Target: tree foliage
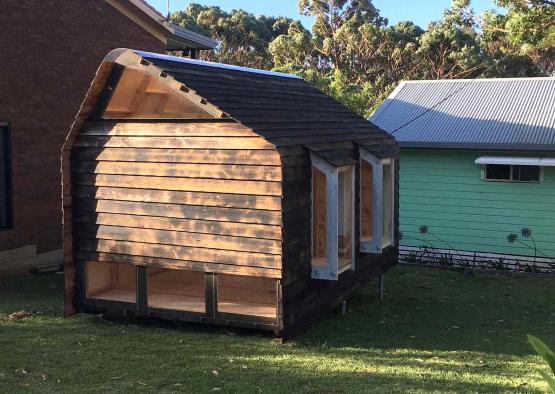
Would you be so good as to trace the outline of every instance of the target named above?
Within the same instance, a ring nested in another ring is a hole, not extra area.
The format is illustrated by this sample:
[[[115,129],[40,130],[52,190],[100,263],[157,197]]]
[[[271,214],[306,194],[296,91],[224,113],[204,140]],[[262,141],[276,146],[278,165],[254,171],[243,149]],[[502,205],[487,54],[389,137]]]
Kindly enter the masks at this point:
[[[315,17],[312,31],[306,30],[299,21],[284,17],[256,16],[243,10],[222,11],[219,7],[190,4],[185,10],[172,14],[174,23],[217,39],[221,43],[215,51],[202,54],[205,59],[239,65],[290,72],[299,75],[366,117],[381,103],[400,81],[410,79],[439,79],[487,77],[532,76],[555,74],[555,2],[551,0],[492,0],[506,9],[506,13],[486,12],[479,18],[473,12],[470,0],[452,0],[451,7],[444,11],[441,20],[432,22],[424,30],[408,20],[391,26],[370,0],[297,0],[300,14]]]

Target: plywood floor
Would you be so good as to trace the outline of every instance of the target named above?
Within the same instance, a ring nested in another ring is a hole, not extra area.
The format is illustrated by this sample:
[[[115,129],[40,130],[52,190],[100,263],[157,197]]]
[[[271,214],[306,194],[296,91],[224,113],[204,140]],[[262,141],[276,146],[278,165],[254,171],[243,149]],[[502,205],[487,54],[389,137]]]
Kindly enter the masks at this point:
[[[277,313],[275,305],[267,304],[258,304],[253,302],[249,303],[240,302],[235,300],[220,299],[218,303],[218,312],[239,314],[272,318],[276,318]]]
[[[132,303],[136,303],[136,293],[134,289],[116,288],[111,288],[113,289],[106,290],[90,296],[90,298],[106,300],[124,302]]]

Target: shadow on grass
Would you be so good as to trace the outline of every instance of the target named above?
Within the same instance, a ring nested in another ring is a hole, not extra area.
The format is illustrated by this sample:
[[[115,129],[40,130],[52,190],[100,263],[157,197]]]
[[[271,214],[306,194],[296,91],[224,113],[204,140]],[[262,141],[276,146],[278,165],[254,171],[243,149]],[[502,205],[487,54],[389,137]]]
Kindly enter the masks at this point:
[[[260,332],[138,318],[102,318],[92,315],[80,315],[64,320],[58,312],[51,312],[8,323],[5,316],[12,312],[37,305],[59,311],[61,303],[61,278],[54,276],[16,278],[0,281],[0,346],[10,358],[0,358],[0,392],[2,387],[2,372],[8,384],[22,384],[30,379],[48,391],[60,391],[55,382],[42,378],[43,373],[90,388],[90,392],[107,391],[133,392],[147,388],[163,391],[208,391],[216,387],[232,392],[258,392],[258,386],[266,392],[407,392],[499,392],[514,391],[543,392],[533,382],[539,380],[538,371],[544,368],[524,339],[527,332],[552,339],[555,325],[551,295],[555,289],[554,279],[529,277],[519,278],[485,275],[466,277],[459,273],[397,266],[386,278],[386,301],[378,301],[375,282],[349,300],[346,316],[334,311],[301,337],[283,345],[273,341],[271,336]],[[28,373],[23,377],[16,374],[24,367]]]

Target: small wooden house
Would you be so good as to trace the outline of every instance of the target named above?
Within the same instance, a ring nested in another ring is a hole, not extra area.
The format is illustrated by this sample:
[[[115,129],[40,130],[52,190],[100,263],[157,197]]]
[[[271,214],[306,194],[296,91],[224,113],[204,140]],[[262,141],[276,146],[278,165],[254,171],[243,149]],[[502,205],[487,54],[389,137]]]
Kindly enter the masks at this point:
[[[394,139],[301,79],[291,75],[122,49],[111,52],[101,65],[67,139],[62,154],[66,296],[66,314],[112,310],[137,315],[266,329],[285,337],[292,336],[326,313],[373,277],[385,273],[397,260],[398,147]]]

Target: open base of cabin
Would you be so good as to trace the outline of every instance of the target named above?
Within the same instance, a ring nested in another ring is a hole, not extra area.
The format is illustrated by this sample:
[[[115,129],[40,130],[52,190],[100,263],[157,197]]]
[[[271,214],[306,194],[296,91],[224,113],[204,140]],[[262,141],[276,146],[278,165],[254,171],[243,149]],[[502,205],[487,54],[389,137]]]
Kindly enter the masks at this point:
[[[147,268],[147,295],[148,307],[203,313],[205,312],[205,282],[204,273],[193,271],[187,271],[153,268]]]
[[[130,303],[136,303],[136,276],[134,267],[122,264],[96,263],[86,263],[86,275],[87,279],[86,286],[86,297],[102,300],[115,301]]]
[[[100,262],[86,262],[85,267],[85,280],[83,304],[97,307],[110,306],[115,302],[120,305],[128,304],[126,310],[148,315],[156,311],[162,311],[166,315],[176,312],[176,318],[184,312],[206,319],[212,319],[230,322],[234,320],[246,323],[252,321],[260,329],[260,323],[265,323],[273,331],[278,324],[278,280],[273,279],[221,274],[214,274],[197,271],[134,266],[129,264]]]

